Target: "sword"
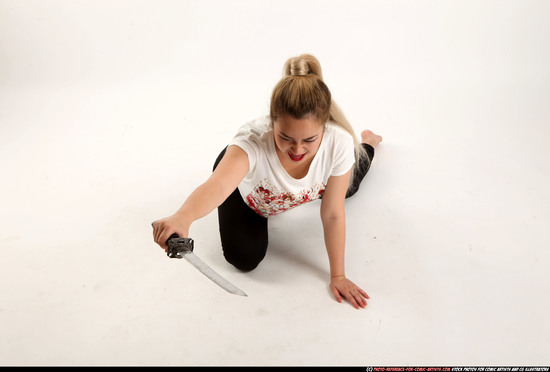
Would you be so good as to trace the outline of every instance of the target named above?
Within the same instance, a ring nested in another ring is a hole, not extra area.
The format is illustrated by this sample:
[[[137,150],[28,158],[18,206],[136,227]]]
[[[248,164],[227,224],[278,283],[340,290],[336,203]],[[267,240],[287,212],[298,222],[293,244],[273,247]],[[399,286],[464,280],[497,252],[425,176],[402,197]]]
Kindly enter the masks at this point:
[[[185,259],[206,276],[221,287],[230,293],[243,296],[247,296],[247,294],[228,281],[206,264],[193,253],[194,245],[194,241],[190,238],[182,238],[173,233],[167,241],[168,248],[167,250],[167,254],[170,258]]]

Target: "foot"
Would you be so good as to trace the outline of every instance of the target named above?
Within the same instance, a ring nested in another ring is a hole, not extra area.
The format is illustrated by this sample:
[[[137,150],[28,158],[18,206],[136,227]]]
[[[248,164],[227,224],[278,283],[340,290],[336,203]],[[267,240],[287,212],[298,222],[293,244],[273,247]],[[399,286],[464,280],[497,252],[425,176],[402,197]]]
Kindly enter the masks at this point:
[[[374,148],[382,141],[382,137],[376,134],[369,130],[364,130],[361,134],[362,142],[370,145]]]

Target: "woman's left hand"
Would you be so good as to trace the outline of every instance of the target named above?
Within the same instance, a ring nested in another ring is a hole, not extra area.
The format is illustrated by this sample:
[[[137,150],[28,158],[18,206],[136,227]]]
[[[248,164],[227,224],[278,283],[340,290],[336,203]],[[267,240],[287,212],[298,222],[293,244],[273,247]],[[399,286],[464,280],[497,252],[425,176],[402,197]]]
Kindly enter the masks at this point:
[[[344,276],[338,276],[331,279],[330,288],[335,297],[338,302],[342,302],[342,296],[348,300],[356,309],[365,308],[367,305],[366,299],[370,298],[367,293],[356,285],[351,281]]]

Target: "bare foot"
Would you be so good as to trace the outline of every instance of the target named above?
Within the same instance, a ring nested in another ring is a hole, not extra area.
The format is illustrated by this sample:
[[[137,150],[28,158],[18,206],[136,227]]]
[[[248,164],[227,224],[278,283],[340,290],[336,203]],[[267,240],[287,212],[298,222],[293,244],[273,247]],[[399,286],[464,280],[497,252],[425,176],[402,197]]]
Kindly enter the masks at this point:
[[[373,148],[375,147],[382,141],[382,137],[376,134],[369,130],[365,130],[361,133],[362,143],[370,144]]]

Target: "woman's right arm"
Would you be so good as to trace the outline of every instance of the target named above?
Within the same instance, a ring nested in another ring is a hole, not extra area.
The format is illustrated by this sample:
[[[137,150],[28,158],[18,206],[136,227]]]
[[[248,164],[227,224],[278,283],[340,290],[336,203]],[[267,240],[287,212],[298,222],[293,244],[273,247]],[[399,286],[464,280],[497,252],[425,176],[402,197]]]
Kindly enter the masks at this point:
[[[159,246],[165,250],[167,249],[166,242],[171,235],[175,233],[181,237],[188,237],[189,226],[196,220],[205,216],[224,202],[229,195],[236,189],[249,171],[249,165],[248,156],[244,150],[237,146],[233,145],[228,147],[224,156],[208,180],[193,191],[178,211],[172,216],[158,220],[153,223],[153,230],[154,240]]]

